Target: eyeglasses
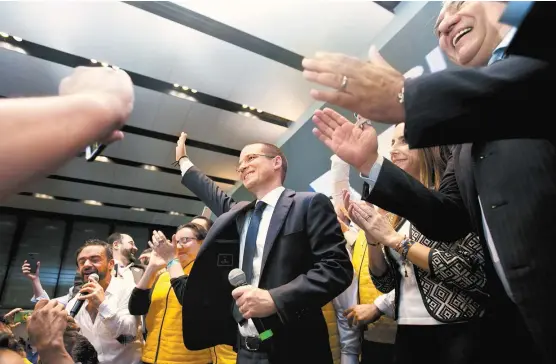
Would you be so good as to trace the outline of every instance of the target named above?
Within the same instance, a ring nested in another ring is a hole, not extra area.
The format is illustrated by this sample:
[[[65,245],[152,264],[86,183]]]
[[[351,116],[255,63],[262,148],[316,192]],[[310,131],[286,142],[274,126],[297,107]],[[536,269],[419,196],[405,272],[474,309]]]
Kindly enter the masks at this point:
[[[196,241],[197,239],[193,237],[183,237],[177,241],[178,243],[179,244],[184,245],[192,241]]]
[[[251,154],[247,155],[243,161],[240,161],[236,169],[236,170],[239,174],[243,168],[243,165],[252,163],[254,160],[260,157],[264,157],[270,159],[274,158],[277,156],[275,155],[260,154],[254,153],[256,154]]]

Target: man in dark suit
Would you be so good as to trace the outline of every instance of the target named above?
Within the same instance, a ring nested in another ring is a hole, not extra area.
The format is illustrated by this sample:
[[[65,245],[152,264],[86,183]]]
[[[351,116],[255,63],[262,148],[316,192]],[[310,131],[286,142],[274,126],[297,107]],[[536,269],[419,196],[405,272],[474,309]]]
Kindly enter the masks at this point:
[[[532,125],[515,125],[522,120],[545,120],[553,111],[552,93],[545,91],[554,85],[556,73],[548,63],[539,60],[515,56],[501,61],[514,30],[496,22],[505,7],[502,3],[452,2],[443,8],[436,26],[442,48],[451,59],[460,64],[471,66],[489,66],[485,68],[440,72],[400,83],[400,74],[382,61],[380,70],[376,66],[360,78],[377,80],[379,71],[383,74],[381,85],[367,83],[365,92],[357,90],[364,83],[347,81],[343,88],[347,96],[335,96],[341,105],[350,104],[357,111],[362,110],[367,117],[391,123],[405,121],[405,138],[412,148],[448,144],[456,144],[439,192],[430,191],[386,160],[379,159],[376,150],[376,132],[370,127],[357,128],[342,121],[316,116],[317,136],[342,158],[359,169],[372,186],[367,201],[409,219],[426,235],[436,240],[453,240],[474,229],[490,252],[489,289],[493,299],[489,314],[491,337],[497,342],[504,342],[499,354],[509,353],[508,361],[534,361],[537,354],[547,362],[556,362],[556,348],[553,344],[556,320],[552,312],[551,296],[556,280],[552,257],[556,255],[556,245],[552,243],[556,230],[553,218],[556,214],[556,139],[543,128]],[[318,71],[324,67],[310,60],[307,66]],[[370,155],[375,155],[375,163],[362,163]],[[348,100],[352,97],[361,101],[360,107]],[[530,345],[530,333],[537,346]],[[327,73],[334,67],[327,63]],[[308,74],[317,81],[319,76]],[[343,61],[336,56],[335,62]]]
[[[193,165],[185,154],[186,133],[182,133],[176,149],[176,157],[183,175],[182,183],[205,203],[218,217],[203,243],[186,283],[175,289],[183,306],[183,327],[195,330],[183,330],[184,344],[191,349],[199,349],[221,344],[239,345],[237,363],[332,363],[328,332],[321,308],[346,289],[352,283],[353,269],[345,245],[345,241],[332,204],[325,195],[306,192],[300,193],[282,187],[287,171],[287,161],[280,149],[273,145],[260,143],[246,146],[239,157],[238,172],[245,187],[257,197],[253,202],[236,202]],[[228,272],[239,267],[245,272],[249,285],[233,289],[228,280]],[[238,325],[233,317],[234,299],[240,314],[248,322]],[[260,335],[270,332],[272,337],[262,342]]]

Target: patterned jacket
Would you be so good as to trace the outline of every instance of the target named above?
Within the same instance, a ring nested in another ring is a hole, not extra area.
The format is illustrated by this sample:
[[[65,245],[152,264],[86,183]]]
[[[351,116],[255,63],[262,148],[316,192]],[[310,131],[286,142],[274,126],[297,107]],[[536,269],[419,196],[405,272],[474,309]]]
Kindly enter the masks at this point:
[[[430,315],[440,322],[451,323],[465,321],[481,316],[484,312],[484,303],[488,296],[485,292],[486,280],[484,269],[484,252],[477,235],[471,234],[455,242],[441,242],[433,241],[427,238],[411,225],[409,239],[431,248],[429,258],[429,273],[413,264],[418,287],[425,306]],[[377,289],[385,294],[396,288],[396,320],[398,315],[400,282],[402,277],[397,268],[398,264],[390,252],[389,248],[383,249],[389,268],[382,276],[378,277],[371,274],[372,279]]]

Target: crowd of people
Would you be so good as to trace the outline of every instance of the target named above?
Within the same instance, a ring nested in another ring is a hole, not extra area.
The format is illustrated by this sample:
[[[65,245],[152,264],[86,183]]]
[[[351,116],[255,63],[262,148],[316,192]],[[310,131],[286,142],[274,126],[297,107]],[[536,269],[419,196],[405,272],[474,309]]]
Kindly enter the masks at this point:
[[[277,146],[265,143],[248,144],[241,152],[236,170],[244,187],[256,197],[253,201],[235,201],[194,165],[187,155],[185,131],[176,144],[176,162],[181,170],[181,183],[212,210],[215,221],[200,216],[177,228],[172,237],[154,230],[148,249],[139,255],[132,236],[120,233],[87,241],[77,250],[75,284],[65,296],[50,300],[40,283],[40,263],[34,273],[28,261],[23,262],[22,272],[32,284],[36,307],[27,324],[29,342],[21,342],[11,331],[12,310],[0,324],[0,361],[12,363],[154,363],[174,364],[205,363],[275,364],[298,363],[492,363],[555,362],[554,319],[550,312],[550,287],[556,280],[550,261],[554,254],[552,218],[556,204],[556,149],[553,138],[542,128],[506,125],[514,121],[545,118],[551,106],[549,88],[556,76],[550,60],[507,54],[513,39],[521,37],[520,30],[498,21],[507,6],[506,2],[445,2],[434,28],[444,53],[463,69],[439,72],[407,81],[372,48],[369,63],[340,54],[321,53],[303,60],[304,78],[333,89],[310,91],[313,97],[357,112],[355,124],[330,108],[314,111],[315,136],[334,152],[331,161],[333,196],[284,188],[288,170],[288,159]],[[56,120],[60,127],[74,123],[65,133],[75,137],[38,156],[25,159],[26,169],[1,171],[11,178],[0,184],[3,195],[70,158],[79,148],[94,140],[115,141],[124,137],[119,131],[133,107],[133,89],[128,76],[121,70],[80,68],[61,84],[59,98],[1,101],[0,120],[6,119],[8,129],[18,123],[33,126],[35,112],[43,113],[41,123]],[[378,137],[371,120],[395,125],[389,160],[378,153]],[[351,197],[348,185],[358,183],[364,186],[361,201]],[[349,166],[360,171],[360,181],[349,181]]]

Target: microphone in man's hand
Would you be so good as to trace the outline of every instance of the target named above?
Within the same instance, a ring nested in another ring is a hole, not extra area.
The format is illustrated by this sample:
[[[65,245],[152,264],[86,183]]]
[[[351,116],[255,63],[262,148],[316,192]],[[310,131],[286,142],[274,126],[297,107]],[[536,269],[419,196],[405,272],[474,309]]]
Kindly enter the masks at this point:
[[[245,274],[240,268],[235,268],[229,272],[228,279],[231,285],[235,288],[248,285]],[[239,324],[243,326],[247,325],[247,320],[243,316],[239,310],[239,308],[234,301],[234,306],[232,311],[235,321]],[[259,338],[263,341],[267,340],[273,336],[272,329],[268,329],[259,334]],[[257,328],[263,328],[264,331],[264,326],[260,318],[252,318],[253,322]]]
[[[238,268],[234,268],[236,269],[231,270],[228,275],[228,279],[231,285],[235,288],[242,286],[246,286],[247,285],[245,272]],[[234,301],[234,306],[232,312],[234,318],[237,323],[243,326],[248,322],[243,316],[239,310],[239,308]]]
[[[76,296],[76,301],[70,312],[70,317],[75,317],[83,305],[84,304],[84,300],[79,299],[81,295],[79,292]],[[94,273],[88,276],[88,278],[89,282],[94,281],[98,282],[99,280],[99,275],[95,273]]]

